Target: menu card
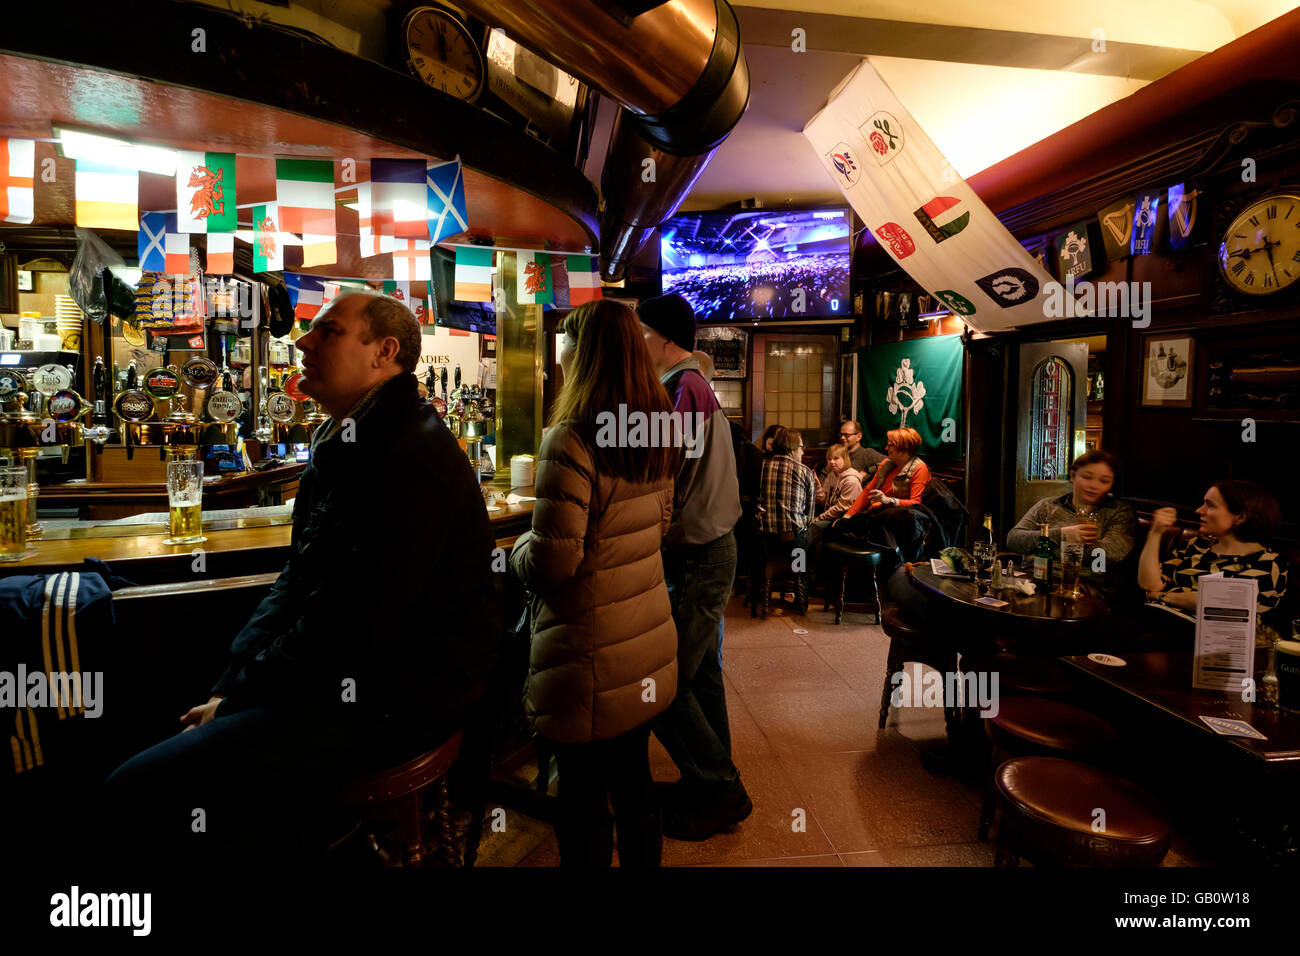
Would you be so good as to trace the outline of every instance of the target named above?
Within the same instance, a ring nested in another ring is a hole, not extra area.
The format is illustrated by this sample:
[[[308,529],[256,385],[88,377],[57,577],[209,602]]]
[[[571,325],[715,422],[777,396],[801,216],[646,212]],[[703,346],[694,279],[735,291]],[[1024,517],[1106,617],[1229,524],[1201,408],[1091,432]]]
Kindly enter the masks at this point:
[[[1194,688],[1241,693],[1244,679],[1253,677],[1258,583],[1248,578],[1230,578],[1216,574],[1201,576],[1197,582],[1198,593],[1193,681]]]

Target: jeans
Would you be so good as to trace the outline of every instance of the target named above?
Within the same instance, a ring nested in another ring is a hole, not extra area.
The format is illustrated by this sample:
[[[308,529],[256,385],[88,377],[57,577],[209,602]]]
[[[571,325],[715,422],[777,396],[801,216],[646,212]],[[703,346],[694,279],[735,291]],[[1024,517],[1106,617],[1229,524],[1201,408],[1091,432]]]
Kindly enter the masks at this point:
[[[670,548],[663,551],[664,570],[678,637],[678,693],[668,708],[651,722],[654,731],[690,786],[721,795],[739,786],[739,772],[731,761],[731,743],[721,665],[720,624],[734,582],[737,554],[733,533],[729,533],[705,545]]]
[[[659,867],[662,850],[661,818],[655,801],[648,757],[649,723],[614,738],[581,743],[552,743],[559,774],[559,819],[557,833],[562,867],[609,867],[612,861],[613,827],[617,824],[620,867]],[[613,804],[614,814],[612,820],[606,805]]]

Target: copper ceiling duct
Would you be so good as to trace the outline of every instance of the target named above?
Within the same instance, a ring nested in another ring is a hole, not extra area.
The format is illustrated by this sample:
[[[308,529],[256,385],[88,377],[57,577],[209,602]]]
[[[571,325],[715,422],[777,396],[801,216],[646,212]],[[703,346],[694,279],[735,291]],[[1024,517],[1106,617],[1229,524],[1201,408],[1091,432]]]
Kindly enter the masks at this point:
[[[657,225],[673,215],[719,146],[737,124],[749,101],[749,75],[740,42],[738,21],[726,0],[670,0],[657,4],[631,0],[458,0],[459,6],[492,25],[501,27],[517,42],[621,104],[603,167],[600,261],[603,278],[615,282]]]

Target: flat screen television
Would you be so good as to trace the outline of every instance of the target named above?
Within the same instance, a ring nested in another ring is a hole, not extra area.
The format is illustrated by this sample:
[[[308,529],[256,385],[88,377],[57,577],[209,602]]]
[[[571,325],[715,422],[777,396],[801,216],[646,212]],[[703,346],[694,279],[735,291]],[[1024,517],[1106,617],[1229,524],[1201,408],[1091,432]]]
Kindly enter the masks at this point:
[[[434,248],[431,252],[431,274],[430,289],[436,325],[454,329],[491,334],[496,333],[496,313],[493,303],[467,302],[452,299],[455,286],[455,270],[454,253],[441,248]]]
[[[684,213],[662,224],[660,234],[663,293],[678,292],[692,304],[699,321],[719,321],[851,316],[849,286],[851,255],[851,218],[847,207],[794,210],[758,210]]]

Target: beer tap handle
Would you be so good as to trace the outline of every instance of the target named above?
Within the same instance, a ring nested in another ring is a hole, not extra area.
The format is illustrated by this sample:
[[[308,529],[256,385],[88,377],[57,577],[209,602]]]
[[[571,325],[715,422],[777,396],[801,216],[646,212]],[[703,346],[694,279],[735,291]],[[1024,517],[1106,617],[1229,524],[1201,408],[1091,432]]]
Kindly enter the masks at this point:
[[[456,388],[460,388],[462,380],[461,367],[459,363],[456,365],[454,383]]]
[[[442,396],[445,402],[448,398],[448,372],[447,367],[445,364],[441,366],[441,376]]]

